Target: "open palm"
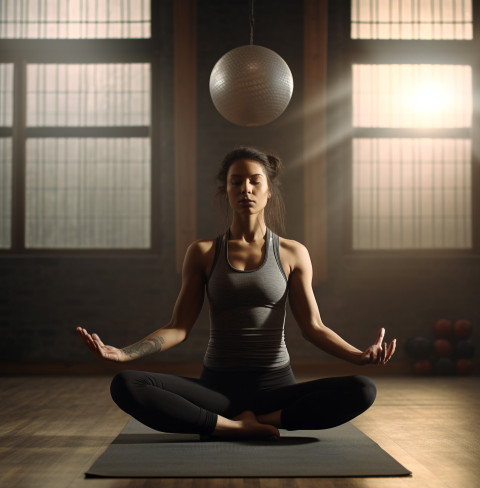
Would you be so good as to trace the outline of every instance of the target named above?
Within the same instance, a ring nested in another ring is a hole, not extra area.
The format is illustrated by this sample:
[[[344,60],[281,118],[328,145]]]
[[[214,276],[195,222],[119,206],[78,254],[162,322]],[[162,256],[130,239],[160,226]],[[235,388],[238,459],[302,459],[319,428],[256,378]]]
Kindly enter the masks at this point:
[[[88,348],[100,359],[108,360],[110,361],[121,362],[126,360],[126,356],[121,349],[115,348],[115,347],[103,344],[100,338],[97,334],[90,334],[83,328],[77,326],[77,331]]]
[[[383,327],[379,332],[375,343],[364,351],[360,359],[360,364],[384,364],[388,362],[394,354],[396,346],[396,338],[387,346],[387,342],[384,342],[385,330]]]

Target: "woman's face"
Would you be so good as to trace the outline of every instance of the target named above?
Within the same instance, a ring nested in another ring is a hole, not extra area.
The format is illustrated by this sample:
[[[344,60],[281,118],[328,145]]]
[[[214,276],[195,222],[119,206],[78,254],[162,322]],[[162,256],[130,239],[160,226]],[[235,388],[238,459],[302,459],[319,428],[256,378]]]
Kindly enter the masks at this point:
[[[268,184],[268,180],[262,164],[250,159],[238,159],[231,164],[227,176],[227,192],[229,203],[234,212],[241,214],[256,214],[263,211],[271,195]]]

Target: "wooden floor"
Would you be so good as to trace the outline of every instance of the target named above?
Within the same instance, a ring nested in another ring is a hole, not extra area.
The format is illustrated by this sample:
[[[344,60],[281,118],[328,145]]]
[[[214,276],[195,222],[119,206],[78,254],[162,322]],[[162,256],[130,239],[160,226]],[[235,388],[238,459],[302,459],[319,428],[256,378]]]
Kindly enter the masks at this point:
[[[104,376],[72,377],[35,376],[25,377],[6,376],[0,378],[0,487],[75,488],[145,487],[194,488],[214,487],[221,488],[306,488],[315,487],[344,488],[362,487],[395,488],[480,488],[480,377],[454,378],[376,377],[379,393],[374,407],[353,422],[414,474],[408,478],[368,478],[226,479],[85,479],[83,474],[123,428],[128,418],[112,402],[108,393],[109,378]]]

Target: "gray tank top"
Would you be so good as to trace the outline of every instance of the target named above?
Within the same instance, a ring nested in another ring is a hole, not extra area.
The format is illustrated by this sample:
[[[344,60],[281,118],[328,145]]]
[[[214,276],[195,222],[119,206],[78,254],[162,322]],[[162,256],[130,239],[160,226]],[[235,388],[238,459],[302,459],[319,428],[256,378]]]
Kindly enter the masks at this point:
[[[204,359],[204,365],[211,369],[234,370],[247,370],[270,369],[289,365],[289,356],[285,343],[285,336],[284,332],[288,283],[279,256],[279,237],[267,228],[264,262],[256,269],[242,271],[234,268],[228,261],[228,231],[225,235],[217,237],[215,257],[211,273],[207,282],[207,294],[210,305],[210,338]]]

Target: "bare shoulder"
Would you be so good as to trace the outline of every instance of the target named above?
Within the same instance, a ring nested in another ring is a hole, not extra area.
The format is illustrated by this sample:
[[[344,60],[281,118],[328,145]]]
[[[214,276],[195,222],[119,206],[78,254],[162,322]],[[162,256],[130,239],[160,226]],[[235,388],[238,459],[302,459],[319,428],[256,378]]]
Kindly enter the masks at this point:
[[[193,242],[188,248],[186,253],[184,266],[184,270],[200,271],[204,276],[208,276],[213,263],[215,252],[215,245],[216,239],[202,239]]]
[[[280,252],[284,266],[284,267],[288,266],[289,270],[292,272],[299,269],[309,265],[310,261],[310,257],[307,249],[304,245],[297,241],[289,239],[280,238],[279,242],[280,248]]]
[[[308,250],[304,245],[297,241],[289,239],[280,238],[279,242],[281,251],[282,251],[288,255],[295,256],[299,257],[303,255],[303,256],[308,255]]]
[[[194,241],[189,247],[189,251],[203,255],[206,255],[211,252],[215,250],[215,245],[216,239],[199,239],[201,240]]]

